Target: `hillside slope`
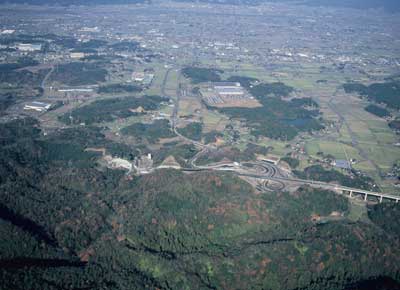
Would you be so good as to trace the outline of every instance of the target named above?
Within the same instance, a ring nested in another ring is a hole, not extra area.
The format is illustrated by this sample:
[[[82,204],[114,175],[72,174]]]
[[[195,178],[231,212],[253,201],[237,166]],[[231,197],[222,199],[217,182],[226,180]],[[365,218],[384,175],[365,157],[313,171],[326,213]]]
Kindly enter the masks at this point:
[[[400,243],[398,229],[385,224],[397,223],[397,207],[376,208],[371,216],[371,222],[356,222],[346,219],[350,209],[347,199],[328,191],[306,188],[301,188],[292,194],[281,192],[257,194],[249,184],[231,174],[206,172],[188,174],[173,170],[160,170],[146,176],[127,178],[123,171],[102,168],[97,162],[98,155],[84,151],[85,146],[112,146],[101,133],[90,128],[68,129],[43,137],[34,120],[28,119],[0,125],[0,218],[0,289],[40,289],[44,290],[69,289],[271,289],[350,289],[355,282],[383,277],[393,283],[400,278]],[[332,218],[335,212],[343,214],[343,218]]]

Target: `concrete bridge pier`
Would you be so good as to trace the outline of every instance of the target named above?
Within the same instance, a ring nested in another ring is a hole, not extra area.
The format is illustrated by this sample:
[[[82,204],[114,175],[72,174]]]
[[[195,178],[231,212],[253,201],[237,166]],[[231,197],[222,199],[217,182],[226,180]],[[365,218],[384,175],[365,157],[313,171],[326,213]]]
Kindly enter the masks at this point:
[[[381,195],[379,199],[379,202],[382,203],[383,201],[383,196]]]
[[[350,190],[350,197],[353,197],[353,192],[354,191]]]
[[[365,192],[364,201],[367,201],[368,197],[368,194],[366,193]]]

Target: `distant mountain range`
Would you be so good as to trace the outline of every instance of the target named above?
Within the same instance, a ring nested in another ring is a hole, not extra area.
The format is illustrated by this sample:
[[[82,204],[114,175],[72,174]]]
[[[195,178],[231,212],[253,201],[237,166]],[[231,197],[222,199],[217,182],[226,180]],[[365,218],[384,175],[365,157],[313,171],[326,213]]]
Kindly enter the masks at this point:
[[[319,5],[324,6],[328,6],[345,7],[362,9],[381,8],[392,11],[400,11],[400,0],[305,0],[305,4],[316,6]]]
[[[384,8],[389,11],[396,12],[400,12],[400,0],[175,0],[182,2],[191,2],[208,3],[219,4],[242,5],[256,5],[267,2],[284,3],[288,3],[292,2],[298,4],[302,4],[312,6],[321,6],[344,7],[362,9]],[[116,4],[150,3],[152,0],[0,0],[0,4],[8,3],[13,4],[23,4],[44,5],[49,4],[72,5],[93,5]]]
[[[19,4],[42,5],[49,5],[53,4],[64,5],[95,5],[118,4],[128,4],[147,3],[151,1],[149,0],[0,0],[0,4]]]
[[[239,5],[243,4],[248,5],[256,5],[267,2],[282,3],[288,3],[292,2],[298,4],[313,6],[321,6],[342,7],[362,9],[384,8],[389,11],[396,12],[400,12],[400,0],[176,0],[183,2],[196,2],[213,3],[224,4]]]

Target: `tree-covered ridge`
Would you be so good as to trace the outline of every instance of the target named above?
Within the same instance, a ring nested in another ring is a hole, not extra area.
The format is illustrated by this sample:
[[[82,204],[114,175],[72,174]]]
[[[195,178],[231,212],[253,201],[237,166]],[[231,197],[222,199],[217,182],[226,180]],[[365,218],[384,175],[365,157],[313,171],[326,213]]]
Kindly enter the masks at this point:
[[[130,51],[132,52],[137,50],[140,49],[140,43],[135,41],[122,41],[113,44],[109,46],[113,51]]]
[[[153,159],[155,165],[160,165],[166,158],[171,156],[174,157],[178,164],[185,168],[190,167],[189,160],[194,157],[197,152],[198,152],[196,148],[193,144],[185,144],[181,145],[176,142],[171,142],[163,145],[163,147],[155,152],[153,152]]]
[[[198,122],[193,122],[182,128],[179,128],[177,129],[179,133],[188,138],[192,140],[200,141],[202,137],[203,124]]]
[[[16,88],[27,87],[25,88],[39,87],[42,81],[45,77],[49,70],[43,69],[35,73],[27,70],[17,70],[11,71],[4,73],[0,73],[0,84],[7,84],[11,88]]]
[[[252,128],[252,134],[256,136],[265,136],[270,138],[286,140],[291,140],[301,131],[308,131],[319,130],[323,128],[322,122],[315,117],[319,116],[318,106],[311,98],[297,98],[287,101],[281,98],[287,96],[295,89],[282,83],[260,83],[262,84],[252,85],[248,87],[250,93],[258,99],[263,107],[253,108],[224,108],[219,110],[231,117],[236,118],[243,119],[247,121],[249,127]],[[315,109],[308,109],[311,105]]]
[[[5,94],[0,94],[0,114],[5,114],[6,110],[11,106],[15,104],[17,97],[16,99],[16,94],[11,93],[7,93]]]
[[[130,93],[141,92],[142,90],[142,88],[141,87],[136,85],[120,84],[112,84],[108,85],[100,86],[98,89],[98,93],[104,94],[119,93]]]
[[[323,128],[321,120],[316,118],[320,115],[318,108],[318,104],[310,98],[295,98],[288,101],[282,98],[290,96],[295,89],[281,82],[267,83],[261,83],[258,79],[242,76],[232,76],[225,80],[231,82],[238,82],[247,89],[249,93],[259,100],[262,106],[255,108],[244,108],[240,107],[226,108],[218,108],[218,110],[232,118],[245,120],[251,129],[251,133],[256,136],[263,136],[275,139],[290,140],[294,138],[299,132],[316,131]],[[196,83],[208,81],[222,81],[219,70],[192,67],[184,69],[184,74],[192,79],[192,82]]]
[[[390,108],[400,110],[400,82],[396,81],[390,81],[383,83],[374,83],[367,86],[360,83],[348,83],[343,86],[346,93],[357,93],[364,97],[368,98],[368,99],[377,103],[381,103],[386,105]]]
[[[397,120],[394,120],[390,122],[389,123],[389,127],[395,130],[400,130],[400,119],[395,119]]]
[[[219,131],[214,130],[204,134],[203,133],[204,143],[207,144],[213,143],[217,141],[217,138],[222,138],[224,134]]]
[[[389,117],[391,115],[389,111],[387,109],[371,104],[366,107],[365,108],[366,111],[370,113],[379,117]]]
[[[160,138],[171,138],[176,136],[172,130],[170,124],[168,120],[157,120],[150,124],[140,123],[134,123],[134,124],[124,128],[120,131],[125,135],[134,136],[138,141],[146,140],[151,143],[155,143],[159,141]]]
[[[182,74],[187,78],[191,79],[191,81],[195,84],[205,82],[217,82],[221,81],[221,77],[220,74],[224,72],[223,71],[218,69],[209,68],[191,67],[186,67],[182,69]]]
[[[51,75],[50,80],[53,81],[59,82],[66,85],[74,86],[91,85],[100,83],[106,81],[106,77],[108,74],[107,70],[99,63],[70,62],[66,64],[58,65],[55,70]]]
[[[382,203],[384,204],[379,204],[371,207],[368,213],[368,215],[373,222],[378,225],[391,235],[399,237],[400,235],[400,226],[398,222],[400,215],[400,208],[395,204],[390,204]]]
[[[39,86],[42,80],[48,72],[48,69],[41,69],[35,73],[28,70],[26,68],[31,66],[35,66],[39,64],[37,61],[29,57],[19,57],[16,61],[12,63],[8,63],[0,64],[0,84],[6,84],[10,87],[16,88],[21,87],[32,87]]]
[[[288,86],[281,82],[275,82],[273,83],[261,83],[257,85],[249,87],[250,93],[254,96],[261,99],[267,98],[268,96],[285,97],[287,96],[294,91],[294,87]]]
[[[0,73],[1,73],[12,71],[18,69],[24,68],[25,67],[38,65],[39,63],[35,60],[29,57],[19,57],[16,62],[12,63],[8,63],[0,64]]]
[[[350,222],[346,219],[349,209],[348,201],[343,197],[327,191],[305,187],[291,193],[281,192],[257,194],[251,185],[229,173],[196,172],[189,174],[173,170],[158,170],[151,174],[139,177],[127,178],[124,172],[102,168],[96,165],[96,157],[82,149],[89,146],[109,143],[100,132],[86,127],[62,130],[43,136],[35,120],[27,119],[0,125],[1,140],[0,147],[0,265],[1,289],[112,289],[234,289],[344,289],[349,282],[384,275],[399,279],[399,241],[397,236],[372,224],[360,222]],[[49,163],[45,143],[73,145],[88,156],[84,163],[77,159],[64,158],[70,146],[62,146],[58,157]]]
[[[373,181],[371,178],[364,176],[359,176],[353,173],[354,176],[349,176],[340,172],[336,170],[329,170],[324,168],[320,165],[314,165],[306,168],[303,172],[299,171],[293,171],[299,177],[305,179],[320,181],[327,182],[336,182],[342,185],[355,188],[359,188],[367,190],[373,190]]]
[[[144,111],[152,111],[158,109],[161,103],[169,100],[163,97],[153,95],[151,96],[146,95],[142,97],[136,97],[132,96],[128,97],[114,98],[99,100],[79,108],[75,109],[71,112],[64,115],[59,119],[68,124],[78,124],[82,123],[89,124],[113,121],[118,118],[125,118],[137,115],[142,114],[142,110],[136,110],[141,106]]]
[[[297,159],[289,157],[290,156],[286,156],[280,159],[280,160],[285,162],[293,169],[297,168],[300,164],[300,161]]]
[[[198,165],[213,163],[223,161],[221,160],[226,159],[237,162],[243,162],[250,161],[255,159],[257,154],[266,155],[270,151],[270,147],[259,146],[255,144],[250,143],[247,144],[245,149],[241,151],[237,148],[226,146],[227,147],[222,147],[207,153],[209,154],[204,154],[200,155],[196,162]]]

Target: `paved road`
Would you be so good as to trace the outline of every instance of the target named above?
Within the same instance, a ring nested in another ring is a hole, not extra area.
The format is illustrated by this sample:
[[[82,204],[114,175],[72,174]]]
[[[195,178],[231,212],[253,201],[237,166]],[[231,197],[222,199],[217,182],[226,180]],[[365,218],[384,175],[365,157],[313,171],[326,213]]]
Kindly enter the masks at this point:
[[[346,128],[351,138],[351,142],[353,147],[357,149],[361,157],[372,165],[379,174],[381,175],[381,170],[379,166],[373,161],[369,159],[368,153],[360,146],[357,138],[355,133],[351,128],[349,124],[344,116],[341,112],[341,111],[337,109],[333,102],[335,94],[336,95],[338,94],[335,91],[334,96],[332,96],[328,103],[329,108],[337,115],[340,121]]]
[[[305,185],[309,185],[313,187],[322,188],[339,192],[346,192],[363,195],[373,196],[377,198],[386,199],[398,202],[400,201],[400,196],[399,196],[377,192],[373,192],[361,189],[349,187],[323,182],[296,178],[288,174],[282,172],[277,166],[261,161],[254,162],[247,162],[246,164],[251,165],[251,167],[245,166],[241,164],[235,163],[216,164],[194,167],[199,170],[204,170],[225,171],[234,172],[239,175],[254,178],[260,180],[260,185],[257,189],[270,191],[273,190],[283,190],[288,185],[294,186]]]
[[[52,66],[51,70],[49,71],[43,79],[41,83],[41,87],[43,91],[44,93],[46,89],[46,83],[49,78],[54,71],[55,67],[56,66]]]
[[[169,68],[166,72],[164,76],[164,77],[161,87],[161,92],[163,96],[167,96],[166,91],[166,86],[170,72],[174,69],[173,68]]]
[[[361,189],[348,187],[330,183],[311,180],[300,179],[295,177],[288,172],[283,171],[277,166],[264,161],[258,161],[246,162],[242,164],[236,162],[228,163],[218,163],[200,166],[196,165],[195,162],[200,155],[198,154],[191,161],[192,168],[183,170],[192,171],[223,171],[234,172],[238,175],[253,178],[259,181],[258,189],[265,191],[283,190],[287,186],[292,186],[309,185],[313,187],[322,188],[342,193],[345,192],[363,195],[373,196],[381,199],[387,199],[398,202],[400,201],[400,197],[395,195],[388,194],[377,192],[373,192]],[[200,153],[202,154],[206,154],[208,149],[204,149]]]
[[[235,162],[229,163],[212,164],[201,166],[196,165],[197,160],[202,154],[206,154],[210,151],[217,149],[213,146],[204,144],[198,141],[192,140],[180,134],[177,130],[179,103],[180,98],[186,94],[186,90],[182,88],[177,88],[177,97],[174,101],[174,108],[171,118],[172,128],[176,135],[187,142],[191,143],[201,149],[190,161],[192,168],[187,168],[182,170],[189,171],[203,171],[207,170],[218,171],[227,171],[234,172],[239,175],[254,178],[259,180],[259,184],[258,189],[266,191],[282,190],[288,185],[309,185],[315,187],[323,188],[341,192],[345,191],[376,196],[383,198],[387,198],[398,202],[400,197],[393,195],[386,194],[375,192],[371,192],[355,188],[344,187],[339,185],[311,180],[305,180],[296,178],[289,173],[282,170],[277,166],[264,161],[248,162],[241,164]],[[342,114],[333,106],[331,98],[330,105],[331,109],[338,115],[342,123],[346,125],[353,140],[353,145],[359,149],[362,156],[366,153],[362,149],[358,147],[358,142]],[[162,90],[164,91],[168,75],[167,71]]]
[[[174,105],[173,112],[171,118],[171,123],[172,129],[177,136],[189,143],[191,143],[196,146],[196,147],[204,150],[205,149],[209,149],[213,146],[208,146],[202,143],[188,138],[179,133],[177,129],[177,126],[179,122],[179,118],[178,115],[180,98],[186,96],[187,92],[188,91],[184,88],[178,87],[176,94],[176,99],[171,99],[174,101]],[[166,83],[166,79],[164,79],[165,81]],[[180,73],[179,76],[180,78]],[[165,88],[165,83],[164,86]]]

